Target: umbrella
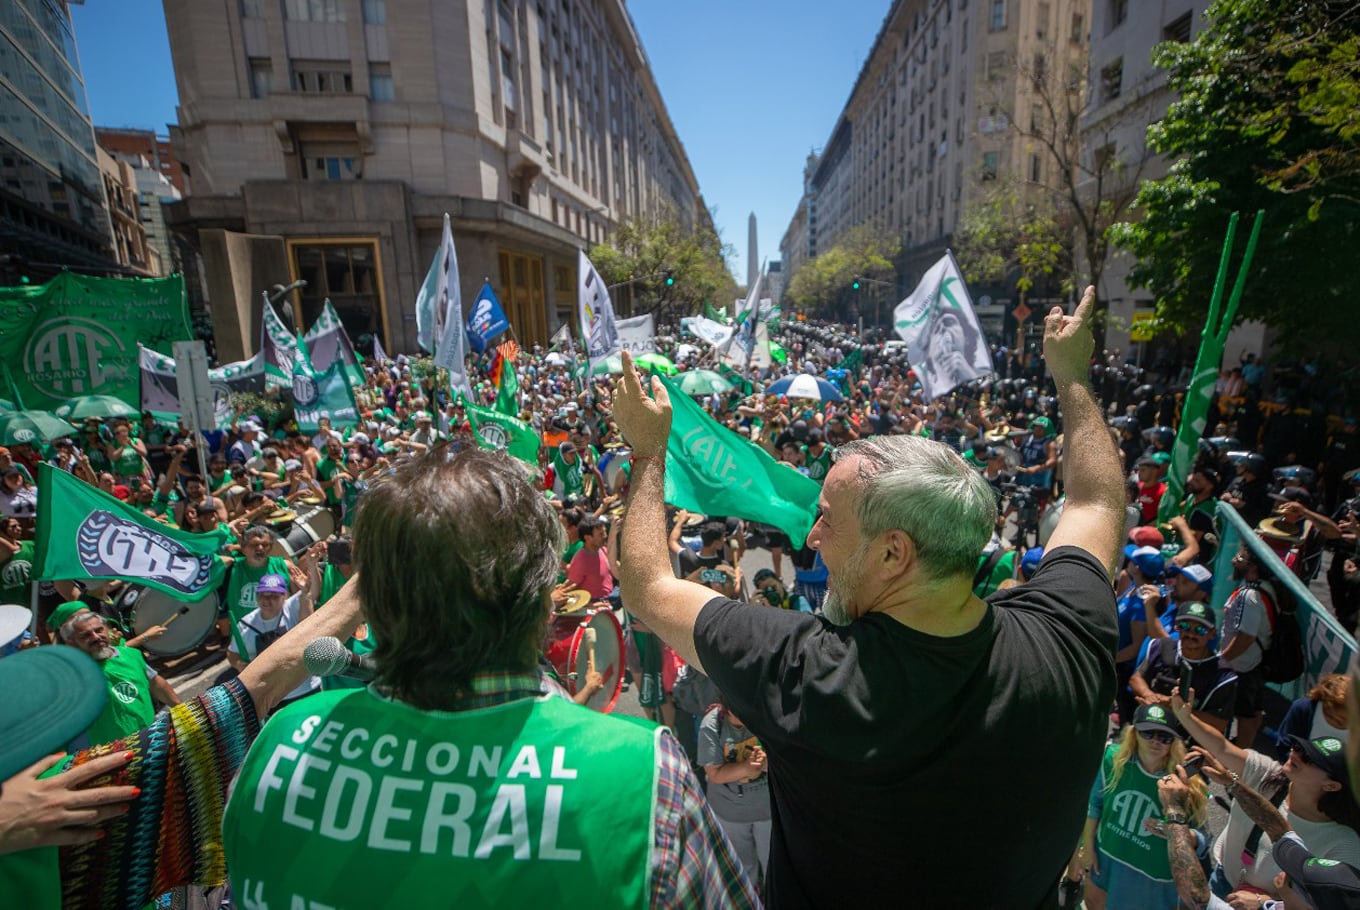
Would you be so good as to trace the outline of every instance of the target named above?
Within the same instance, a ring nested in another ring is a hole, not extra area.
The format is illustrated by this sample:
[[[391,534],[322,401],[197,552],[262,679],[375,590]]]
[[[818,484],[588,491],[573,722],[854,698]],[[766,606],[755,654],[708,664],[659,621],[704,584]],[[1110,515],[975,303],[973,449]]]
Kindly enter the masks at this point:
[[[779,380],[766,387],[765,394],[795,398],[828,401],[841,401],[843,397],[839,390],[831,383],[818,377],[805,373]]]
[[[59,417],[68,420],[84,420],[90,418],[139,417],[140,413],[138,409],[115,397],[102,395],[87,395],[69,399],[53,412]]]
[[[568,361],[567,357],[556,351],[547,353],[543,360],[547,364],[560,366],[567,365]]]
[[[0,444],[29,444],[73,435],[79,432],[77,428],[49,412],[41,410],[22,410],[0,416]]]
[[[732,383],[720,374],[709,370],[695,370],[683,373],[680,378],[679,385],[682,391],[688,395],[695,396],[725,393],[733,388]]]
[[[662,355],[648,352],[636,355],[633,359],[636,365],[641,369],[662,373],[669,376],[676,373],[677,369],[671,361]],[[621,355],[615,354],[595,363],[591,375],[616,374],[622,374],[622,364]]]

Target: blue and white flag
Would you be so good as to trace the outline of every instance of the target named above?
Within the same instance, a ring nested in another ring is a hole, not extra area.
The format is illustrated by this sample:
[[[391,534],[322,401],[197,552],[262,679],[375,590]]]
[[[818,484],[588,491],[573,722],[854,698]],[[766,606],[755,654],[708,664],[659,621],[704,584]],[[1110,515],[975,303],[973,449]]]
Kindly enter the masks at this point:
[[[595,363],[620,352],[619,334],[609,292],[604,280],[594,268],[584,251],[580,249],[578,264],[578,300],[580,332],[589,367],[592,371]]]
[[[948,252],[927,271],[916,288],[894,311],[894,329],[907,344],[908,360],[916,371],[926,400],[930,401],[969,381],[995,372],[989,347],[977,320],[967,288],[952,254]]]
[[[474,352],[480,355],[488,348],[493,340],[509,328],[509,322],[488,281],[480,291],[467,320],[466,326],[468,342]]]

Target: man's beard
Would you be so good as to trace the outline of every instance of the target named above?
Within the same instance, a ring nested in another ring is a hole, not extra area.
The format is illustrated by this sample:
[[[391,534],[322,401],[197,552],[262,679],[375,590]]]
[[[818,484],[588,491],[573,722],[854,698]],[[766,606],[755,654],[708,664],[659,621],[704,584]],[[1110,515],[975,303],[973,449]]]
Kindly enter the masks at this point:
[[[858,588],[863,576],[869,548],[868,541],[863,541],[849,558],[839,573],[828,572],[827,590],[822,607],[822,615],[836,626],[848,626],[854,618],[849,611],[854,590]]]
[[[116,649],[110,645],[105,645],[100,649],[91,655],[96,660],[102,662],[115,657],[117,653]]]

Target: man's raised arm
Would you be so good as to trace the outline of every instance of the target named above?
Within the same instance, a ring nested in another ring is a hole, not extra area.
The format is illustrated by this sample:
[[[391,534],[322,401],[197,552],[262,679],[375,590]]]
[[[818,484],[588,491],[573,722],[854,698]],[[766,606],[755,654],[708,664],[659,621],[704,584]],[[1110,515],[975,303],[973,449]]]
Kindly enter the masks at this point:
[[[673,574],[664,513],[664,468],[672,414],[668,393],[659,380],[652,379],[652,393],[649,397],[627,351],[622,353],[623,371],[613,397],[615,420],[633,452],[633,465],[623,531],[623,551],[620,555],[621,592],[626,609],[640,618],[689,664],[702,671],[694,646],[694,627],[701,608],[716,595],[705,586],[677,579]]]
[[[1073,315],[1068,317],[1056,306],[1045,319],[1044,356],[1057,388],[1064,429],[1063,475],[1067,500],[1061,517],[1046,546],[1049,550],[1062,546],[1075,546],[1089,551],[1113,573],[1123,534],[1125,495],[1120,456],[1104,420],[1103,414],[1087,379],[1093,341],[1090,324],[1094,304],[1095,288],[1088,287]]]

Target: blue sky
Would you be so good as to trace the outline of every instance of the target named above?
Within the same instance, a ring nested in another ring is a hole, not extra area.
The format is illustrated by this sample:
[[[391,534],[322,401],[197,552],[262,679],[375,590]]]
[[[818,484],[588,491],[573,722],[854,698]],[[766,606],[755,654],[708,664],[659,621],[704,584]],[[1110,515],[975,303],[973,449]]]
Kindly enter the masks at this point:
[[[778,259],[778,245],[800,195],[806,153],[824,143],[845,101],[889,5],[889,0],[855,0],[831,4],[816,0],[634,0],[628,5],[671,116],[708,203],[716,209],[722,237],[737,249],[733,267],[739,283],[746,281],[747,216],[754,211],[759,221],[761,259]],[[161,132],[175,120],[177,95],[160,0],[91,0],[71,7],[91,111],[96,125],[147,128]]]

